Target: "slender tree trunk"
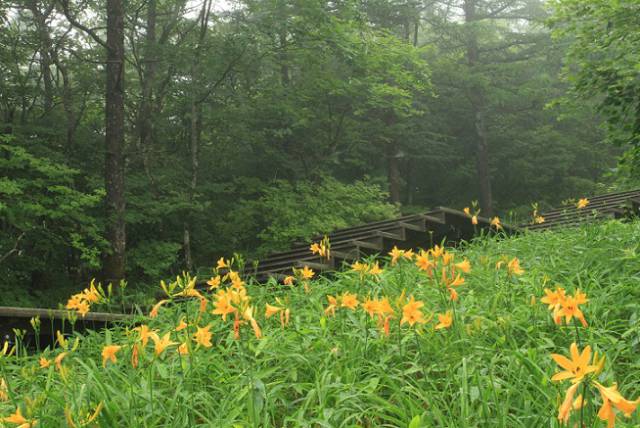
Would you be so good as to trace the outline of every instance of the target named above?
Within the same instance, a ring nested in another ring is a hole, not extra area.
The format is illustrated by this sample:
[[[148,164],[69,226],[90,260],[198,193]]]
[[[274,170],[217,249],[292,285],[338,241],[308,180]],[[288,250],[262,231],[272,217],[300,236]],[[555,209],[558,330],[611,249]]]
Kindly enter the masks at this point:
[[[469,97],[471,102],[471,119],[473,126],[471,131],[475,146],[476,152],[476,167],[478,183],[480,194],[480,207],[484,215],[489,216],[493,214],[491,181],[489,165],[489,151],[488,142],[486,134],[485,113],[486,108],[483,91],[476,83],[472,83],[469,93]],[[479,53],[477,35],[475,24],[477,20],[476,7],[477,0],[465,0],[464,7],[466,30],[466,40],[467,62],[470,72],[473,73],[479,61]]]
[[[105,258],[104,273],[107,281],[118,281],[124,278],[125,274],[126,229],[125,220],[125,200],[124,141],[124,15],[123,0],[107,0],[107,34],[106,101],[105,105],[106,117],[105,157],[106,217],[106,235],[112,249]]]
[[[145,44],[144,55],[144,65],[142,75],[142,98],[138,113],[139,148],[141,153],[143,167],[146,175],[154,188],[156,187],[155,180],[152,174],[152,169],[150,163],[150,149],[153,143],[153,124],[152,120],[153,100],[153,91],[156,72],[157,55],[156,48],[156,33],[157,5],[156,0],[148,0]]]
[[[74,137],[77,124],[76,116],[73,104],[73,91],[72,89],[68,71],[64,65],[56,57],[54,60],[57,68],[61,73],[63,81],[63,95],[62,100],[66,118],[66,149],[69,154],[74,146]]]
[[[32,14],[38,32],[40,61],[39,62],[43,83],[43,106],[45,113],[50,112],[53,106],[53,80],[51,70],[52,61],[51,57],[52,43],[46,21],[48,12],[42,13],[36,0],[28,0],[28,7]]]
[[[190,139],[189,150],[190,154],[191,176],[189,191],[189,202],[194,203],[198,179],[199,159],[199,148],[201,137],[202,100],[200,98],[199,81],[200,83],[198,64],[203,43],[207,32],[212,0],[206,0],[203,4],[200,15],[200,30],[198,42],[195,52],[194,59],[191,69],[192,77],[192,92],[190,120]],[[183,224],[183,248],[185,259],[185,268],[190,271],[193,268],[192,243],[190,219],[187,217]]]

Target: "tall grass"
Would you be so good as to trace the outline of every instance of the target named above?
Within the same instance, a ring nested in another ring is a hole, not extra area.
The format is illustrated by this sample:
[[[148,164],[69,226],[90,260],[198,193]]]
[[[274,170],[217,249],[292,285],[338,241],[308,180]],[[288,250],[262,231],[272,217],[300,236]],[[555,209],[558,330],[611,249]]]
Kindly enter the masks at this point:
[[[583,308],[590,327],[580,330],[581,341],[608,356],[602,380],[617,381],[624,396],[635,399],[640,393],[640,223],[610,223],[551,232],[531,233],[504,239],[484,237],[455,250],[457,262],[468,257],[472,265],[455,308],[455,320],[450,329],[434,330],[435,321],[416,328],[397,325],[401,314],[394,321],[387,338],[363,310],[338,309],[335,317],[325,316],[326,296],[349,291],[358,294],[361,302],[366,295],[396,297],[404,291],[425,302],[424,313],[443,313],[449,304],[430,279],[410,261],[386,268],[378,280],[368,276],[363,282],[357,273],[347,271],[311,282],[308,294],[301,285],[290,288],[272,283],[248,286],[264,336],[258,341],[248,325],[242,325],[240,341],[233,338],[232,322],[207,313],[199,324],[212,323],[214,347],[206,349],[192,343],[189,356],[178,356],[175,345],[158,357],[149,346],[134,369],[130,360],[135,334],[126,326],[79,336],[79,346],[62,360],[63,371],[38,367],[39,354],[0,358],[1,375],[8,383],[7,400],[0,403],[0,417],[10,415],[18,405],[43,427],[65,426],[65,410],[78,427],[100,402],[104,406],[92,424],[102,427],[432,427],[558,427],[557,410],[566,388],[548,380],[557,369],[549,354],[564,353],[575,339],[573,326],[555,326],[545,305],[538,303],[544,288],[559,284],[571,292],[579,288],[588,294],[590,302]],[[192,322],[198,315],[198,302],[191,300],[162,308],[158,319],[138,319],[163,333],[173,330],[183,316]],[[284,329],[277,318],[264,319],[264,303],[274,304],[275,298],[289,299],[292,319]],[[518,258],[526,273],[512,277],[494,265],[502,258]],[[101,349],[111,343],[123,345],[116,362],[102,366]],[[633,427],[640,425],[637,413],[631,419],[618,418],[618,426]],[[589,406],[584,417],[590,426],[603,426]],[[171,333],[173,341],[182,342],[194,329]],[[62,351],[56,348],[42,351],[50,359]]]

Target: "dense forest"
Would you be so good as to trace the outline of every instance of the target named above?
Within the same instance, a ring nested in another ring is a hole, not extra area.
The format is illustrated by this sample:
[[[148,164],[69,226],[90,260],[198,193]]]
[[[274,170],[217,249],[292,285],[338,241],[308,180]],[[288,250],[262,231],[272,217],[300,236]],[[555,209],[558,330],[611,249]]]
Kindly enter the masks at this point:
[[[28,290],[36,298],[97,276],[107,281],[154,282],[161,277],[212,265],[218,257],[236,252],[247,260],[287,246],[289,242],[339,227],[444,205],[460,208],[476,200],[483,214],[525,220],[534,202],[542,209],[614,186],[630,185],[640,141],[639,10],[638,2],[509,0],[241,0],[234,2],[206,0],[12,0],[0,2],[0,294],[19,297],[15,290]]]

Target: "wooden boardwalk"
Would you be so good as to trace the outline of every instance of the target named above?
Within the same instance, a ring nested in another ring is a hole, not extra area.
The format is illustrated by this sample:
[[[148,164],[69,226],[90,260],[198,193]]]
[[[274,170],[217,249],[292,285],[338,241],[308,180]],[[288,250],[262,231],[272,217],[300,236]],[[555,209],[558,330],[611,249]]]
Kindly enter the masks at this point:
[[[573,204],[560,207],[540,214],[544,218],[544,222],[539,224],[523,224],[519,227],[536,231],[546,230],[561,227],[577,226],[586,222],[610,219],[628,219],[640,215],[640,189],[613,193],[588,197],[589,203],[586,207],[579,209]]]
[[[307,266],[318,272],[325,272],[340,269],[345,263],[349,264],[363,257],[378,254],[386,255],[395,245],[400,249],[429,248],[444,241],[448,245],[471,239],[482,232],[487,233],[494,231],[488,218],[478,216],[478,224],[474,227],[470,217],[461,211],[444,207],[439,207],[431,211],[337,230],[327,235],[331,244],[331,258],[326,260],[310,252],[308,243],[296,243],[289,250],[272,254],[259,262],[256,268],[246,272],[260,282],[273,278],[280,282],[296,268]],[[625,219],[640,215],[640,189],[590,197],[589,204],[580,210],[574,205],[569,205],[541,213],[545,221],[539,224],[523,224],[517,227],[503,225],[504,233],[511,234],[523,229],[538,231],[578,225],[585,222],[603,219]],[[32,331],[29,323],[30,319],[37,316],[41,319],[42,334],[53,336],[56,330],[68,330],[71,325],[69,311],[37,308],[21,308],[0,306],[0,337],[12,337],[14,328]],[[132,319],[131,315],[94,312],[89,312],[84,318],[76,316],[74,329],[101,328],[115,322],[125,322]],[[310,241],[315,242],[322,240],[324,236],[316,236]]]
[[[386,254],[395,246],[401,249],[418,248],[429,248],[445,240],[448,245],[473,238],[482,230],[488,233],[491,228],[490,219],[478,216],[478,225],[474,226],[471,222],[471,218],[462,211],[444,207],[440,207],[432,211],[385,220],[337,230],[327,235],[331,245],[331,257],[328,261],[310,252],[308,243],[299,243],[287,251],[272,254],[259,262],[257,268],[249,272],[259,281],[266,281],[270,276],[280,280],[292,273],[292,268],[300,268],[307,266],[317,271],[324,272],[338,269],[345,263],[351,263],[363,257],[375,254]],[[517,229],[507,225],[503,225],[505,233],[512,233]],[[312,242],[321,241],[324,236],[320,235],[312,238]]]
[[[96,330],[115,323],[128,321],[133,319],[132,315],[96,312],[88,312],[84,318],[67,310],[61,310],[41,308],[25,308],[0,306],[0,346],[4,339],[11,339],[14,335],[14,330],[25,330],[27,334],[27,341],[33,339],[34,333],[30,321],[37,316],[40,320],[40,342],[44,344],[51,343],[56,331],[68,332],[72,328],[78,331],[89,329]]]

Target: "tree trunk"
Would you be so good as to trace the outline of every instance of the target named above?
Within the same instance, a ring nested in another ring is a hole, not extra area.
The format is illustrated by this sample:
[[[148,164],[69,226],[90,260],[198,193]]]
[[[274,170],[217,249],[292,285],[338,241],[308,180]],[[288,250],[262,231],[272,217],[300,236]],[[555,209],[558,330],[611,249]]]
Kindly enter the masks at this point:
[[[125,274],[126,229],[125,220],[125,197],[124,190],[125,182],[124,159],[124,46],[124,15],[123,0],[107,0],[107,34],[106,101],[105,105],[106,117],[105,157],[106,217],[106,236],[111,246],[111,250],[105,258],[104,273],[106,280],[116,282],[124,278]]]
[[[389,189],[390,201],[395,204],[400,204],[401,200],[401,178],[399,162],[400,162],[397,143],[394,142],[389,144],[387,158],[388,166],[387,170],[388,174]]]
[[[469,89],[469,96],[471,107],[471,116],[470,121],[474,124],[471,128],[471,132],[475,147],[476,153],[476,168],[478,183],[480,194],[480,207],[484,216],[489,216],[493,215],[491,181],[489,165],[489,153],[488,142],[486,134],[485,117],[484,118],[486,107],[482,88],[474,81]],[[475,25],[477,20],[476,9],[476,0],[465,0],[464,7],[466,30],[466,40],[467,62],[470,73],[474,73],[479,60],[479,53],[477,35]]]
[[[45,114],[50,112],[53,106],[53,80],[51,70],[52,61],[51,57],[52,43],[46,21],[49,12],[42,13],[36,0],[29,0],[28,7],[32,14],[38,32],[40,61],[39,62],[43,83],[43,106]]]
[[[189,150],[190,154],[191,176],[189,191],[189,204],[194,202],[198,179],[199,159],[199,148],[201,136],[201,125],[202,109],[201,105],[204,100],[200,99],[199,72],[198,65],[202,47],[207,32],[209,16],[211,8],[212,0],[208,0],[203,3],[200,15],[200,32],[191,69],[192,79],[192,92],[190,120],[190,139]],[[193,259],[191,245],[191,235],[190,220],[188,216],[183,225],[183,247],[186,269],[190,271],[193,267]]]
[[[156,0],[149,0],[147,8],[147,19],[144,55],[144,65],[142,74],[142,97],[138,113],[139,148],[145,173],[154,189],[156,187],[151,168],[149,156],[150,148],[153,143],[153,125],[152,120],[153,92],[156,70],[156,21],[157,15]]]

